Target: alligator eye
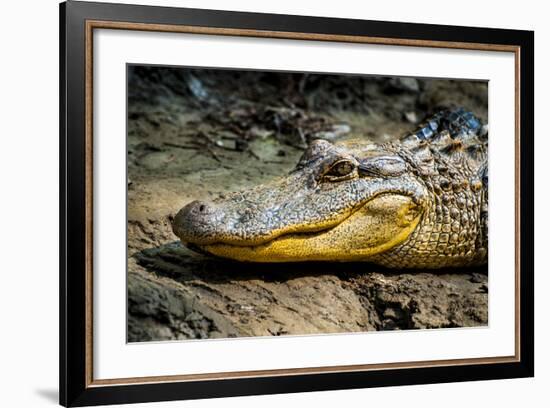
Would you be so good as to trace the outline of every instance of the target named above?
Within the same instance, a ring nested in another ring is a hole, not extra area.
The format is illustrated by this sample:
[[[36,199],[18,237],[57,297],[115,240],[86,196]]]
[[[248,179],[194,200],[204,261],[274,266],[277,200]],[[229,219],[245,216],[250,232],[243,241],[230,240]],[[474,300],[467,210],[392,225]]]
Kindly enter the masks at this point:
[[[350,178],[354,175],[356,171],[356,167],[354,163],[348,160],[340,160],[333,164],[325,174],[324,176],[331,181],[338,181]]]

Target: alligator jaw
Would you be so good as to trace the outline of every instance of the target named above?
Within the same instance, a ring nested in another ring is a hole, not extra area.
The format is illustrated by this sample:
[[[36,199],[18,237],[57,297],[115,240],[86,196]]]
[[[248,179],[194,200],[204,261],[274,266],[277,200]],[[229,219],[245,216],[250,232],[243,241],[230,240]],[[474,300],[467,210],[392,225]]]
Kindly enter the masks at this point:
[[[258,245],[237,245],[225,243],[216,243],[205,245],[199,245],[200,250],[216,256],[242,261],[259,262],[339,261],[360,261],[365,260],[372,256],[385,251],[405,241],[418,224],[421,217],[421,210],[410,197],[394,194],[385,194],[372,199],[339,224],[331,228],[315,232],[293,233],[283,235],[268,242]]]

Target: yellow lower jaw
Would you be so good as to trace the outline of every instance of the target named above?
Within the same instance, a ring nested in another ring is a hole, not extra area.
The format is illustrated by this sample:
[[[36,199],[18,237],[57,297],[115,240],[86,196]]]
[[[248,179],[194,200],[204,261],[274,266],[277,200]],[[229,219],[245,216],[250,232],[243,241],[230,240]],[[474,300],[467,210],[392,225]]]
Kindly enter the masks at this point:
[[[209,245],[202,247],[206,251],[217,256],[243,261],[260,262],[336,261],[360,261],[365,260],[372,256],[383,252],[403,242],[417,226],[421,217],[419,210],[409,197],[398,195],[382,195],[370,201],[343,222],[331,229],[312,234],[292,234],[286,235],[262,245],[254,246],[242,246],[222,244]]]

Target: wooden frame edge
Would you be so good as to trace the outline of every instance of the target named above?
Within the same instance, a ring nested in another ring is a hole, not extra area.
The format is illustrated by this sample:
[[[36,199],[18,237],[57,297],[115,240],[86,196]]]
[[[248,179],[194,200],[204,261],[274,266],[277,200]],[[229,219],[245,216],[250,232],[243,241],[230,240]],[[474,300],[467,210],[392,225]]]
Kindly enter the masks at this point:
[[[86,332],[85,381],[85,386],[88,387],[93,383],[93,61],[93,26],[86,24],[86,32],[85,36],[86,46],[86,68],[85,101],[86,105],[85,112],[85,175],[86,218],[85,237],[86,241],[85,245],[86,251],[85,277],[86,293],[86,320],[85,324]]]
[[[520,155],[521,149],[521,47],[518,46],[514,53],[515,62],[514,66],[515,72],[515,111],[515,138],[514,142],[515,168],[515,181],[514,185],[515,193],[515,286],[515,306],[514,308],[516,317],[515,322],[515,355],[518,361],[521,362],[521,264],[521,184],[521,159]]]
[[[118,385],[153,384],[175,382],[188,382],[218,380],[228,380],[246,378],[273,377],[292,376],[306,374],[323,374],[349,372],[364,372],[376,370],[408,369],[419,368],[442,367],[453,365],[458,366],[477,364],[490,364],[513,363],[518,362],[515,356],[505,356],[501,357],[473,358],[461,359],[437,360],[425,361],[370,364],[315,367],[284,369],[262,370],[223,372],[198,374],[134,377],[94,380],[88,387],[100,387]]]
[[[513,45],[461,42],[411,39],[400,39],[396,38],[350,35],[308,33],[285,31],[280,31],[245,29],[183,25],[144,23],[98,20],[86,20],[87,29],[100,28],[139,31],[145,31],[213,35],[245,37],[268,38],[336,42],[402,46],[441,48],[488,51],[515,52],[519,46]]]

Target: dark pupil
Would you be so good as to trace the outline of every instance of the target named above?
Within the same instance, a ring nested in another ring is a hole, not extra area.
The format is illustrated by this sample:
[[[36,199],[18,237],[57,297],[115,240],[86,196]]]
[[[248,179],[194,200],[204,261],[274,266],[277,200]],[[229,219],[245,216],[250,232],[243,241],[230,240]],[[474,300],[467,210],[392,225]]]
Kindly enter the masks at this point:
[[[351,163],[347,162],[343,162],[336,164],[333,168],[333,173],[338,176],[344,176],[349,174],[353,169]]]

